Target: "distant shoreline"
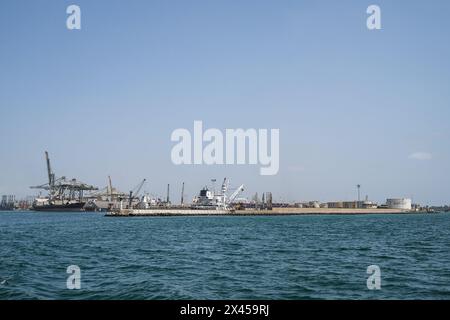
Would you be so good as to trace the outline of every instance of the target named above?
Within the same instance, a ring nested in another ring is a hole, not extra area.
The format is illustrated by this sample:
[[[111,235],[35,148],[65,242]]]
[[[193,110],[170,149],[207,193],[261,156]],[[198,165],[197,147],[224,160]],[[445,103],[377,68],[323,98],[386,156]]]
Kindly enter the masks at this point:
[[[307,215],[364,215],[387,214],[399,215],[400,214],[406,215],[421,214],[441,214],[446,212],[437,211],[432,213],[424,211],[413,211],[397,209],[358,209],[330,208],[273,208],[273,210],[257,210],[253,209],[241,210],[237,210],[233,212],[225,213],[214,213],[214,211],[207,214],[205,213],[192,213],[192,210],[188,213],[176,213],[168,211],[167,213],[149,214],[142,213],[126,214],[116,214],[106,213],[105,216],[112,217],[122,217],[167,216],[272,216]],[[23,213],[28,212],[45,213],[41,211],[25,210],[6,211],[0,211],[0,213]],[[99,212],[82,211],[76,212],[81,214],[86,213],[101,213]],[[70,213],[68,212],[59,212],[53,211],[54,214],[63,213]]]
[[[403,214],[420,213],[407,210],[395,209],[360,209],[338,208],[274,208],[271,210],[239,210],[234,213],[239,214],[262,214],[285,215],[287,214],[296,215],[327,214],[341,215],[358,214]]]

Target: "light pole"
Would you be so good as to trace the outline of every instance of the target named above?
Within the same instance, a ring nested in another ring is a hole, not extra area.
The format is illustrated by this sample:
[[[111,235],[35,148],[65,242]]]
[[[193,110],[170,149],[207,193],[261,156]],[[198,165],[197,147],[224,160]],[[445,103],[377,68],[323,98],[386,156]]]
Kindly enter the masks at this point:
[[[216,179],[211,179],[212,185],[213,191],[212,189],[213,193],[214,195],[215,193],[215,189],[216,185],[215,187]]]
[[[359,208],[360,204],[360,191],[361,185],[359,184],[357,185],[358,193],[358,197],[357,208]]]

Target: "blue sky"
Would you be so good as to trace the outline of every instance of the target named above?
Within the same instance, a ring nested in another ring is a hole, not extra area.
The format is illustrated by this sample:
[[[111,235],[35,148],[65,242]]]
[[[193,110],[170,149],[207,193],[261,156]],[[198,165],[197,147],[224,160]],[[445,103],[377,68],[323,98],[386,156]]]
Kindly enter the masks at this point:
[[[212,178],[229,177],[235,187],[244,182],[249,196],[255,192],[272,191],[276,200],[353,200],[356,196],[356,184],[362,184],[362,194],[382,203],[388,197],[414,197],[415,201],[430,204],[449,203],[450,133],[449,117],[450,57],[450,1],[438,1],[199,1],[4,1],[0,1],[0,144],[0,194],[13,193],[21,196],[34,193],[26,187],[46,182],[43,150],[50,152],[56,174],[76,178],[103,187],[111,174],[114,184],[125,191],[131,189],[144,177],[148,179],[147,191],[164,195],[167,183],[171,183],[175,201],[184,180],[189,198]],[[202,120],[206,128],[280,128],[280,170],[277,176],[259,176],[259,166],[174,166],[170,159],[170,133],[177,128],[192,128],[194,120]],[[71,4],[80,5],[82,14],[82,30],[69,31],[66,27],[66,7]],[[371,4],[380,5],[382,14],[382,30],[370,31],[366,28],[366,8]],[[415,152],[429,155],[414,157]]]

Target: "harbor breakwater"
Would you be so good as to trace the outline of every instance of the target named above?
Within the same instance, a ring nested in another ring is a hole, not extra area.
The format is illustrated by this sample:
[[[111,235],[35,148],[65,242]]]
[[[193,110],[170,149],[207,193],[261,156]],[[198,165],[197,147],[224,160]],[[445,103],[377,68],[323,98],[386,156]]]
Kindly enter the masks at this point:
[[[417,212],[395,209],[346,209],[338,208],[334,209],[326,208],[274,208],[271,210],[254,210],[256,209],[231,211],[219,210],[200,210],[178,209],[167,209],[141,210],[136,209],[132,210],[123,210],[119,212],[115,212],[107,213],[106,216],[117,217],[146,216],[228,216],[232,215],[237,216],[274,216],[297,215],[347,215],[370,214],[406,214],[417,213]]]

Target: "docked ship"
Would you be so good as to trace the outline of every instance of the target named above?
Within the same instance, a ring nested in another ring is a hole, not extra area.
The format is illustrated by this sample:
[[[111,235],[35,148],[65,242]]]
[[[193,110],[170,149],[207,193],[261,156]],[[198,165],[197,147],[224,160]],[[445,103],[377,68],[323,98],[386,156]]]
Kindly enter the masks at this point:
[[[35,211],[63,212],[70,211],[83,211],[86,204],[84,192],[98,190],[96,187],[86,184],[75,179],[67,179],[64,176],[57,179],[52,171],[48,153],[46,150],[45,154],[48,178],[48,182],[42,185],[30,187],[33,189],[39,189],[47,191],[48,195],[44,197],[39,196],[33,201],[32,209]]]
[[[147,196],[143,196],[141,201],[136,206],[128,206],[121,203],[120,208],[111,210],[107,215],[110,216],[172,216],[195,215],[219,215],[230,214],[234,212],[233,202],[244,189],[244,185],[239,186],[229,197],[227,193],[229,185],[229,181],[226,177],[219,192],[210,189],[206,186],[200,190],[199,194],[193,199],[193,203],[189,205],[185,205],[183,202],[184,184],[181,198],[181,205],[172,205],[169,200],[169,195],[167,195],[167,200],[163,202],[151,198]]]
[[[58,200],[51,200],[47,198],[36,198],[33,203],[32,208],[35,211],[51,211],[58,212],[79,211],[84,211],[85,202],[75,201],[68,201],[66,202]]]

